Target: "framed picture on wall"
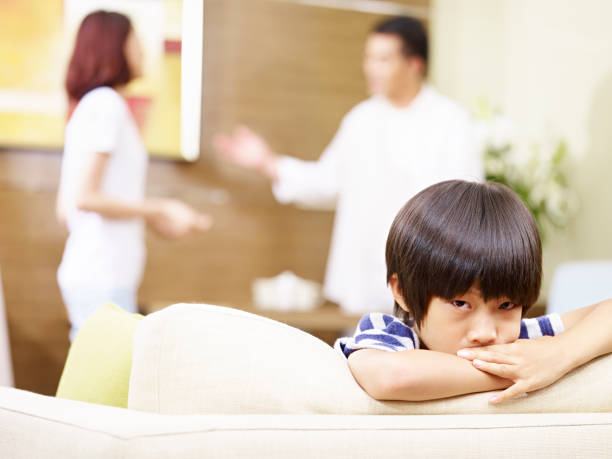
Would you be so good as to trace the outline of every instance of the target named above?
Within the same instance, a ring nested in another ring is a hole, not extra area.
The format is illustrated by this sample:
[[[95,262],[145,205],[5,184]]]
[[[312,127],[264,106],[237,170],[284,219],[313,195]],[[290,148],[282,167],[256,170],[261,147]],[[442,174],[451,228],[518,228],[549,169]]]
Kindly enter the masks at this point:
[[[145,76],[130,83],[126,89],[126,99],[141,131],[145,146],[151,155],[177,159],[194,160],[198,157],[200,145],[203,14],[203,0],[50,0],[13,0],[0,2],[0,59],[3,63],[3,70],[0,74],[0,146],[49,149],[62,149],[64,127],[66,122],[67,104],[64,88],[65,73],[77,30],[84,15],[99,9],[117,11],[129,16],[136,32],[142,43],[145,56]]]

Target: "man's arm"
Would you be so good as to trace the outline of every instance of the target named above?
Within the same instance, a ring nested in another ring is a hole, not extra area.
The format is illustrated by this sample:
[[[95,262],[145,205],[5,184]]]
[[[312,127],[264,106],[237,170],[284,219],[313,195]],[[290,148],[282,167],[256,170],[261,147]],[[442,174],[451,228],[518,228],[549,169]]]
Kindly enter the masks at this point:
[[[477,392],[508,388],[513,382],[475,369],[470,362],[450,354],[426,350],[409,350],[397,352],[390,352],[373,349],[363,349],[352,353],[348,359],[349,368],[359,385],[372,397],[379,400],[419,401],[436,399]]]
[[[231,135],[223,134],[217,134],[213,141],[217,154],[236,165],[253,170],[266,177],[272,182],[273,192],[277,200],[284,204],[293,203],[308,207],[332,207],[336,200],[339,187],[339,164],[345,130],[342,125],[332,141],[317,161],[306,161],[281,155],[273,151],[264,138],[245,126],[238,126]]]
[[[245,126],[242,125],[235,128],[231,134],[216,134],[213,139],[213,144],[218,155],[231,162],[244,168],[253,170],[269,179],[273,182],[278,180],[278,160],[280,155],[273,151],[263,137]]]

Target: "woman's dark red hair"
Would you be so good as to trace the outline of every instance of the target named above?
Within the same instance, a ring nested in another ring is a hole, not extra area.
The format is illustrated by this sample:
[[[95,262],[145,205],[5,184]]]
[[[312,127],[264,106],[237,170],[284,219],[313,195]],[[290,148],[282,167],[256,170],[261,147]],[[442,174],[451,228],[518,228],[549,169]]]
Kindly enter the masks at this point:
[[[88,15],[84,18],[78,31],[73,53],[68,67],[65,85],[69,100],[73,103],[77,102],[90,90],[103,86],[115,87],[128,83],[132,77],[124,51],[125,43],[132,28],[129,18],[119,13],[100,10]]]

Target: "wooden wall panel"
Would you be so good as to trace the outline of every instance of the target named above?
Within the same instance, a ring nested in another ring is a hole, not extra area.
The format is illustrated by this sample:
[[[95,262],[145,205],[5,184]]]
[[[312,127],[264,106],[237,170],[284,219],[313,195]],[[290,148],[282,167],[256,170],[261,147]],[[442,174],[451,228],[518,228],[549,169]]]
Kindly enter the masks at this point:
[[[16,386],[47,394],[54,392],[68,348],[68,324],[55,277],[61,255],[65,233],[54,221],[54,196],[59,173],[60,155],[51,153],[33,153],[20,151],[15,153],[0,152],[0,264],[2,271]]]
[[[229,128],[239,121],[249,124],[271,139],[271,144],[277,151],[308,159],[316,159],[332,137],[343,115],[353,106],[365,97],[365,83],[361,69],[364,41],[368,32],[383,16],[366,13],[270,1],[208,0],[205,8],[204,91],[204,152],[208,153],[209,140],[215,131]]]
[[[153,234],[147,235],[148,259],[140,296],[140,302],[179,301],[207,302],[241,307],[251,302],[250,286],[253,278],[272,276],[287,268],[306,278],[322,281],[333,220],[332,212],[308,212],[275,203],[266,180],[214,160],[210,145],[212,134],[243,121],[263,133],[277,151],[308,159],[316,159],[335,132],[343,115],[366,94],[361,71],[361,59],[365,34],[380,17],[376,15],[262,0],[205,0],[205,30],[202,159],[192,164],[156,160],[150,164],[148,192],[153,195],[178,197],[214,215],[216,226],[209,232],[176,242],[163,241]],[[0,255],[17,387],[47,394],[54,393],[68,348],[68,323],[55,278],[67,233],[54,220],[54,205],[61,159],[58,152],[0,151]]]

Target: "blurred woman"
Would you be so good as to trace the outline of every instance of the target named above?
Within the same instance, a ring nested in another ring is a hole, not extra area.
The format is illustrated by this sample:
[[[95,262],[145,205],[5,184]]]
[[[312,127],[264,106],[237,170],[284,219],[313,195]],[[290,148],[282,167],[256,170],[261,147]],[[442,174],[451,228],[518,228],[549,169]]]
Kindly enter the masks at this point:
[[[177,200],[144,198],[148,157],[134,119],[122,94],[127,83],[141,75],[143,57],[140,43],[128,18],[116,12],[97,11],[85,17],[80,26],[66,75],[66,89],[69,101],[69,118],[65,131],[65,142],[57,209],[58,219],[67,225],[69,235],[58,272],[58,281],[71,324],[70,337],[71,341],[89,315],[106,301],[112,301],[129,311],[137,311],[137,291],[140,284],[145,261],[144,229],[146,224],[165,238],[176,238],[211,227],[211,219]]]

